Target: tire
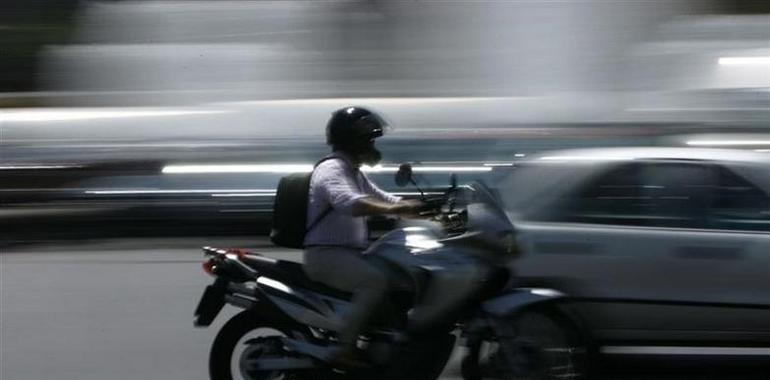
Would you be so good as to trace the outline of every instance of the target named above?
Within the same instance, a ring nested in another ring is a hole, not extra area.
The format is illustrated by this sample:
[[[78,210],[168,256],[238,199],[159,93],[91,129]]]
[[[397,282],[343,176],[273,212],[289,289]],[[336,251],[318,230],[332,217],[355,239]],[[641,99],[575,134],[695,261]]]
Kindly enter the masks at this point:
[[[469,354],[462,362],[463,376],[466,380],[496,379],[509,380],[583,380],[587,378],[588,344],[573,324],[556,311],[546,310],[532,310],[523,312],[509,319],[495,321],[496,327],[485,338],[469,344]]]
[[[245,337],[258,330],[270,330],[274,333],[256,340],[270,344],[270,339],[282,336],[298,338],[304,335],[302,331],[276,318],[265,317],[250,311],[243,311],[229,320],[218,333],[211,348],[209,359],[209,374],[211,380],[231,380],[244,379],[238,366],[233,364],[244,354],[236,351],[243,343]],[[285,380],[314,379],[319,378],[308,371],[293,373],[274,373],[264,374],[255,378],[251,377],[245,377],[250,380]],[[233,356],[234,354],[239,356],[236,360]]]

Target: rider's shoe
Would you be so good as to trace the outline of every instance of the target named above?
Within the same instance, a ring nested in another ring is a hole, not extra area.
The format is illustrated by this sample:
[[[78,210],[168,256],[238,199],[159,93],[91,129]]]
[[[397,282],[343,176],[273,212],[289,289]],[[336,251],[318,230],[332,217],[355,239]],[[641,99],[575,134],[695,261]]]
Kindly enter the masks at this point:
[[[352,370],[365,368],[370,365],[360,356],[360,351],[353,349],[339,348],[330,354],[329,362],[332,367],[344,370]]]

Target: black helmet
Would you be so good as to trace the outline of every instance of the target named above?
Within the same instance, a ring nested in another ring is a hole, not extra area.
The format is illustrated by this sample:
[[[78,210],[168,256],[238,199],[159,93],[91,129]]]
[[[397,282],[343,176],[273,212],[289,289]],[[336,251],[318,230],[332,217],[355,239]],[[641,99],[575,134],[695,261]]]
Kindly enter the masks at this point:
[[[362,107],[351,106],[334,111],[328,122],[326,129],[327,143],[336,149],[347,151],[357,151],[361,146],[369,144],[374,139],[382,136],[385,129],[388,125],[384,118],[372,111]]]

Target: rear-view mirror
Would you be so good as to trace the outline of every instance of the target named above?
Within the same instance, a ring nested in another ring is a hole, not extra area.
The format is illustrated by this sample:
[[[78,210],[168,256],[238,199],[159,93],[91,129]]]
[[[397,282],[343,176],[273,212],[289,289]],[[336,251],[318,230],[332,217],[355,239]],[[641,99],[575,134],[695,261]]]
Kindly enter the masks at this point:
[[[412,165],[408,163],[404,163],[400,165],[398,170],[395,175],[395,182],[399,187],[403,187],[412,182]]]

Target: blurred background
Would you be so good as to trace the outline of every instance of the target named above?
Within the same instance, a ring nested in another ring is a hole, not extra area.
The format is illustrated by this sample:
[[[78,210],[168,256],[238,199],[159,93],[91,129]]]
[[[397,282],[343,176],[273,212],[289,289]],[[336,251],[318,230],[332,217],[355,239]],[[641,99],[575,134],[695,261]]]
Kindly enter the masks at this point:
[[[770,154],[770,1],[753,0],[583,0],[435,1],[423,0],[302,1],[0,0],[0,301],[2,316],[0,347],[0,379],[100,379],[187,379],[204,377],[209,346],[219,326],[193,334],[190,324],[193,309],[208,278],[201,273],[197,245],[260,246],[273,256],[298,260],[299,254],[267,248],[274,189],[281,175],[307,169],[329,150],[324,141],[325,123],[333,110],[350,105],[367,106],[386,114],[394,128],[378,142],[384,154],[383,166],[370,168],[370,174],[383,188],[412,197],[414,188],[396,188],[391,177],[400,162],[413,162],[429,189],[448,185],[449,172],[458,172],[461,182],[479,178],[494,184],[538,151],[575,147],[684,146],[695,141]],[[736,372],[714,376],[627,376],[622,379],[734,379]],[[455,367],[444,379],[459,378]]]
[[[333,109],[352,104],[369,106],[386,114],[395,128],[381,143],[387,169],[372,174],[385,188],[392,188],[392,166],[407,160],[421,165],[437,186],[447,182],[440,168],[464,166],[463,178],[487,178],[538,151],[566,147],[647,145],[683,145],[683,136],[737,134],[761,140],[770,116],[770,2],[750,0],[570,1],[123,1],[27,0],[3,2],[0,20],[0,229],[4,243],[54,239],[144,235],[254,234],[268,231],[274,186],[281,175],[313,162],[327,150],[323,137],[325,122]],[[168,165],[209,165],[192,172],[163,173]]]

